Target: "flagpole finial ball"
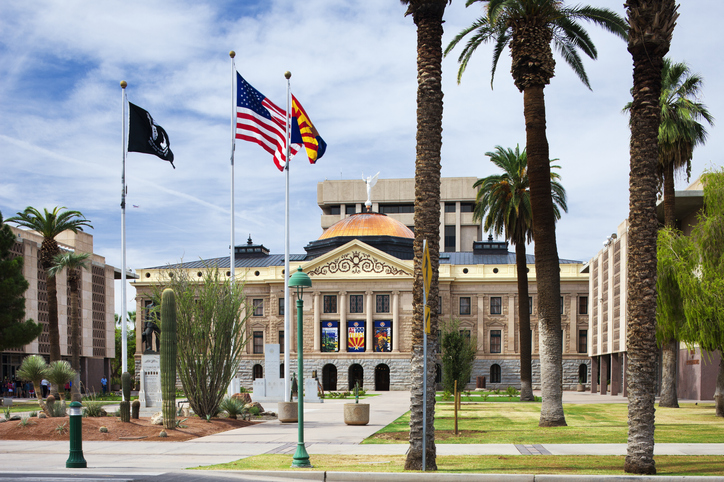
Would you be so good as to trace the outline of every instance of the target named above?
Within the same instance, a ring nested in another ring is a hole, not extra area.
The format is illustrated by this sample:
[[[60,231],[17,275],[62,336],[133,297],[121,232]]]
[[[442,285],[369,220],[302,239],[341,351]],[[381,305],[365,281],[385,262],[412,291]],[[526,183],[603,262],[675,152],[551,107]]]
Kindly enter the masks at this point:
[[[229,53],[229,55],[232,59],[235,58],[236,53],[234,52],[236,51],[231,50]]]
[[[120,87],[121,85],[122,89],[125,89],[127,86],[127,82],[124,80],[123,79],[120,83]]]
[[[284,76],[287,80],[291,78],[291,74],[292,75],[290,71],[286,71],[284,74]]]

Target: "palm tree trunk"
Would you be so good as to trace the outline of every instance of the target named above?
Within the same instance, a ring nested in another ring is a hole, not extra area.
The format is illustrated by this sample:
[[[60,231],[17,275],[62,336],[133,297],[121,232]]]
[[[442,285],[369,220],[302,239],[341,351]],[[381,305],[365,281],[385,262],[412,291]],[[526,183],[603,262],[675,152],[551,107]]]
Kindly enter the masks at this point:
[[[679,408],[677,392],[677,360],[679,344],[676,339],[672,338],[662,344],[662,379],[659,405],[662,407],[673,408]],[[673,163],[668,163],[664,168],[663,184],[664,200],[665,225],[672,228],[676,228],[674,167]]]
[[[69,278],[74,276],[74,280],[70,282],[71,286],[71,353],[72,357],[71,362],[72,368],[77,372],[72,384],[72,401],[76,401],[81,402],[80,377],[80,324],[79,301],[79,287],[80,279],[75,278],[76,274],[71,275],[69,272]]]
[[[57,294],[56,277],[47,277],[47,284],[48,308],[48,327],[50,350],[50,363],[61,360],[59,329]]]
[[[722,357],[720,361],[719,370],[716,385],[714,398],[715,402],[715,409],[717,417],[724,417],[724,352],[720,346],[719,352]]]
[[[521,382],[520,401],[535,401],[532,389],[531,348],[530,316],[529,307],[529,298],[525,240],[520,240],[516,242],[516,259],[519,307],[519,311],[518,315],[519,321],[520,361],[520,376]]]
[[[414,217],[415,229],[414,252],[413,314],[411,368],[412,375],[411,394],[410,444],[405,463],[405,470],[422,470],[422,420],[427,416],[425,460],[426,470],[437,470],[434,426],[435,388],[434,383],[437,321],[440,221],[440,183],[443,103],[441,62],[442,58],[442,20],[447,0],[410,0],[408,9],[417,27],[417,67],[418,73],[415,187],[415,210]],[[427,240],[432,268],[432,278],[428,299],[431,315],[431,332],[428,337],[428,372],[423,374],[423,317],[424,313],[422,267],[423,240]],[[423,376],[427,376],[427,394],[423,394]],[[423,396],[427,396],[427,414],[423,414]]]
[[[526,128],[526,140],[533,221],[533,236],[535,243],[535,255],[536,277],[538,289],[538,315],[541,338],[540,357],[542,402],[539,426],[567,426],[562,404],[562,355],[560,301],[560,271],[555,231],[555,219],[551,194],[549,149],[546,134],[546,117],[543,85],[531,85],[524,89],[524,112]]]
[[[654,449],[655,394],[654,387],[657,349],[656,344],[656,314],[657,234],[656,199],[658,151],[658,133],[660,117],[661,70],[664,56],[668,50],[677,10],[673,0],[627,0],[626,5],[630,30],[628,45],[634,64],[631,112],[630,169],[630,200],[629,204],[627,313],[628,323],[627,337],[628,421],[629,426],[627,452],[624,469],[628,473],[655,474]]]

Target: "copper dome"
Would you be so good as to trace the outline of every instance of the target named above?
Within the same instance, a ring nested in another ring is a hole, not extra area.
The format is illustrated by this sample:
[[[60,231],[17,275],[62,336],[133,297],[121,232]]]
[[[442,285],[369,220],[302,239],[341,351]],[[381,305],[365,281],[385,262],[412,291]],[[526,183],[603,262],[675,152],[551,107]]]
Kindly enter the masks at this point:
[[[387,216],[388,215],[377,213],[358,213],[349,216],[339,221],[331,226],[318,238],[319,240],[337,237],[389,236],[403,238],[409,238],[414,239],[414,233],[406,226],[400,222]]]

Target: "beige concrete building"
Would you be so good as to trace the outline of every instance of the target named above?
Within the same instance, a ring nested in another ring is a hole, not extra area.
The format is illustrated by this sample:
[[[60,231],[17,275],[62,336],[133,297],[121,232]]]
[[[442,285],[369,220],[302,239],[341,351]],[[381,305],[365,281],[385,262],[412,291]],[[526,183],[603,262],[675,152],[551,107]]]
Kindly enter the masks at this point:
[[[411,344],[413,264],[412,248],[413,234],[405,225],[412,222],[412,213],[361,213],[361,207],[366,197],[365,184],[358,181],[324,181],[318,188],[324,233],[305,247],[306,254],[291,255],[290,269],[302,268],[314,284],[304,292],[304,340],[305,378],[316,372],[325,390],[345,390],[359,380],[364,387],[377,390],[409,389]],[[461,322],[460,328],[477,340],[478,352],[469,386],[474,387],[477,377],[485,377],[488,387],[520,386],[516,269],[514,253],[510,253],[506,242],[489,240],[474,242],[474,234],[469,234],[469,243],[456,243],[456,250],[441,253],[439,278],[441,303],[440,319],[458,318]],[[264,377],[264,344],[279,344],[283,353],[284,325],[284,258],[249,240],[246,245],[236,246],[236,275],[244,281],[251,314],[247,323],[248,342],[239,373],[243,386],[251,388],[254,379]],[[561,259],[561,309],[563,324],[564,389],[575,389],[580,377],[588,379],[589,361],[587,356],[588,304],[588,274],[581,272],[583,263]],[[442,214],[463,234],[472,224],[472,213],[461,210],[462,203],[474,200],[472,189],[465,191],[464,186],[472,186],[474,178],[443,180],[447,202],[454,203],[456,211]],[[381,180],[372,189],[373,207],[384,211],[386,206],[402,206],[414,201],[406,193],[413,180]],[[142,332],[143,313],[155,284],[163,284],[168,278],[168,266],[137,270],[140,278],[134,283],[137,291],[137,334]],[[534,386],[540,383],[537,317],[537,290],[533,255],[528,260],[532,314]],[[194,277],[200,277],[207,265],[215,265],[229,273],[229,257],[224,257],[177,265]],[[353,204],[356,214],[342,214]],[[383,202],[378,195],[378,189],[385,193]],[[394,186],[404,186],[395,195]],[[296,340],[295,328],[289,335]],[[454,192],[469,194],[453,196]]]
[[[588,353],[591,358],[592,370],[591,390],[606,394],[627,396],[626,383],[626,348],[627,246],[628,221],[624,221],[606,241],[604,247],[584,268],[584,273],[590,273],[590,344]],[[690,350],[682,343],[679,349],[677,391],[679,398],[700,400],[713,398],[720,357],[719,353],[707,353],[702,356],[701,349]],[[697,222],[697,216],[703,206],[703,187],[698,179],[685,190],[676,192],[676,207],[677,227],[688,236]],[[664,224],[663,203],[659,202],[657,209],[659,221]]]
[[[81,381],[87,389],[101,390],[100,381],[103,376],[110,378],[110,364],[115,355],[114,286],[114,279],[120,279],[120,271],[105,263],[105,258],[93,253],[93,238],[89,233],[66,231],[56,237],[61,249],[90,254],[90,270],[82,270],[80,303],[81,321]],[[12,250],[13,256],[22,256],[24,260],[23,274],[30,285],[25,294],[26,316],[44,325],[43,332],[35,341],[21,348],[8,350],[1,353],[1,365],[2,377],[13,377],[26,355],[34,354],[44,355],[48,359],[50,348],[48,330],[48,310],[46,274],[40,265],[38,257],[43,238],[36,232],[10,227],[17,238]],[[70,325],[70,295],[65,270],[58,275],[57,283],[60,341],[61,357],[70,361],[71,352]]]

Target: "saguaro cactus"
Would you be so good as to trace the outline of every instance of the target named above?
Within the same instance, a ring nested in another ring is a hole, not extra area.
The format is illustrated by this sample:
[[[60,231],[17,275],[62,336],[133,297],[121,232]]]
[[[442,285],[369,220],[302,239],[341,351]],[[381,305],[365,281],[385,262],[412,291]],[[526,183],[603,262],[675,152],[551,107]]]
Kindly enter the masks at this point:
[[[122,383],[123,401],[120,402],[120,417],[122,422],[130,422],[130,403],[131,381],[131,375],[127,372],[123,372],[121,379]]]
[[[175,294],[173,290],[169,289],[165,289],[162,294],[161,315],[161,345],[160,360],[163,416],[164,429],[175,429],[175,413],[176,374],[177,340],[176,309]]]
[[[134,419],[139,419],[140,404],[140,400],[134,400],[131,405],[132,410],[131,417]]]

